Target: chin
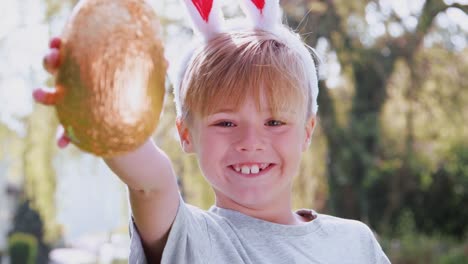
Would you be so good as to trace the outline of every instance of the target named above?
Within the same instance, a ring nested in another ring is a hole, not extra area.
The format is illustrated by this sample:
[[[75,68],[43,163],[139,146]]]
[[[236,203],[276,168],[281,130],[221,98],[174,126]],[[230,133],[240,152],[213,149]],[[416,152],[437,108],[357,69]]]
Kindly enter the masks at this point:
[[[236,202],[238,204],[242,205],[242,206],[254,209],[265,207],[267,205],[271,203],[271,194],[265,192],[265,191],[254,190],[248,191],[250,190],[244,190],[243,192],[234,194],[232,198],[232,200]]]

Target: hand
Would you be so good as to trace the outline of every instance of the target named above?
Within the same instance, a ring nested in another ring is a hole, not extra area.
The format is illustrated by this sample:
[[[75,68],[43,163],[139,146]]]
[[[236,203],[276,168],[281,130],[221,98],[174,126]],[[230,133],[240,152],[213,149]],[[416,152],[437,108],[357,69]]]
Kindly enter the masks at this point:
[[[52,38],[49,44],[50,49],[48,53],[44,56],[43,61],[43,67],[51,74],[55,76],[60,65],[60,54],[61,38]],[[50,89],[38,88],[33,91],[33,97],[36,102],[41,103],[45,105],[55,105],[59,95],[59,91],[55,89]],[[71,140],[66,134],[62,126],[60,124],[57,130],[57,145],[61,148],[65,147],[69,144]]]

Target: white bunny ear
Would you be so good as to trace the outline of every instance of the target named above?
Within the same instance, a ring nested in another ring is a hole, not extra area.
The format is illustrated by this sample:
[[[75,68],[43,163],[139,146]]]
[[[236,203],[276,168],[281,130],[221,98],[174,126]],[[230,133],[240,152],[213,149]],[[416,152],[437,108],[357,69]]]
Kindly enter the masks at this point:
[[[255,28],[264,30],[269,31],[275,31],[275,27],[281,24],[281,12],[279,2],[279,0],[242,0],[241,6],[244,12],[249,18],[252,22]]]
[[[192,21],[194,30],[198,31],[207,41],[217,34],[221,32],[224,22],[223,13],[222,15],[221,7],[218,0],[182,0],[186,6]]]

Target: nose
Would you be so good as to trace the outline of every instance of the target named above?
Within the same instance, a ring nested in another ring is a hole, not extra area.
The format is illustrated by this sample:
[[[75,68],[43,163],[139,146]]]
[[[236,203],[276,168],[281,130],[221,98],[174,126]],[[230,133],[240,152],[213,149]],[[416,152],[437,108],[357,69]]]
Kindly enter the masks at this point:
[[[265,141],[266,141],[265,137],[262,132],[257,128],[253,127],[249,126],[251,127],[245,127],[241,129],[240,130],[238,134],[238,139],[236,143],[236,150],[240,152],[261,151],[265,149]]]

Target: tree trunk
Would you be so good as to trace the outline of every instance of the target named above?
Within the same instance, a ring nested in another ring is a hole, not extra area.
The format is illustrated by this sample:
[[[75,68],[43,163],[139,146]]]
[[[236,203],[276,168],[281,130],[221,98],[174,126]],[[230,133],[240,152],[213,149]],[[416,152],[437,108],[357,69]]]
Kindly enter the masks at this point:
[[[347,17],[352,14],[356,15],[352,9],[339,12],[337,6],[339,1],[325,0],[316,1],[302,0],[283,0],[286,12],[290,11],[288,18],[288,24],[303,34],[307,34],[306,42],[310,47],[315,47],[319,38],[323,37],[330,43],[331,49],[335,51],[342,68],[348,67],[352,69],[352,75],[355,91],[349,116],[348,121],[344,126],[338,123],[334,103],[338,103],[330,95],[324,82],[320,82],[319,103],[319,114],[328,144],[328,173],[330,189],[330,206],[333,214],[343,217],[356,219],[367,220],[368,208],[364,183],[375,169],[375,161],[379,159],[380,154],[378,149],[380,131],[379,120],[387,95],[387,82],[394,70],[395,61],[399,58],[405,58],[411,60],[419,49],[423,39],[430,29],[433,21],[437,14],[451,7],[459,8],[466,12],[467,5],[456,4],[448,5],[441,0],[427,0],[422,9],[415,32],[409,32],[399,37],[385,36],[378,40],[374,46],[366,47],[362,44],[358,35],[348,32]],[[297,12],[299,4],[303,5],[304,15],[297,15]]]

